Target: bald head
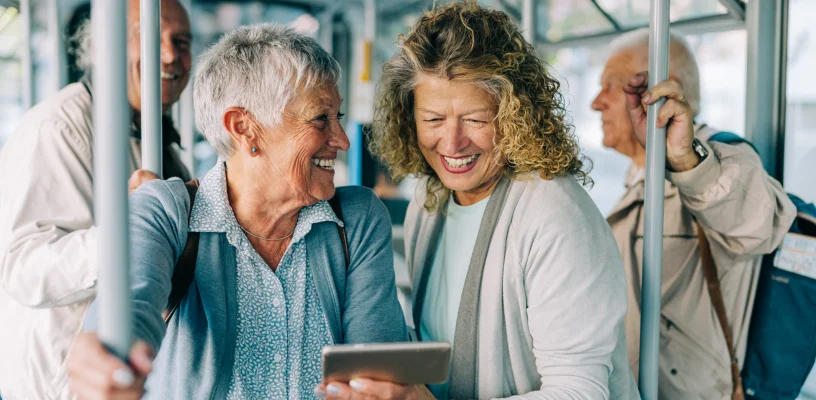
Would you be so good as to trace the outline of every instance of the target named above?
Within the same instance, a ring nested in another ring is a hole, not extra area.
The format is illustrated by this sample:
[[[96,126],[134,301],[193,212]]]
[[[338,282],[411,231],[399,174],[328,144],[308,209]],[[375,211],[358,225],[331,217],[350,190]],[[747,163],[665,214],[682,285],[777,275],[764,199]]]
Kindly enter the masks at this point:
[[[687,43],[682,37],[672,33],[670,37],[669,62],[669,76],[679,81],[692,109],[694,117],[700,113],[700,83],[699,70],[696,60]],[[631,70],[638,72],[648,70],[649,48],[649,28],[643,28],[622,35],[611,43],[611,51],[610,60],[614,57],[624,54],[628,55],[631,60]]]

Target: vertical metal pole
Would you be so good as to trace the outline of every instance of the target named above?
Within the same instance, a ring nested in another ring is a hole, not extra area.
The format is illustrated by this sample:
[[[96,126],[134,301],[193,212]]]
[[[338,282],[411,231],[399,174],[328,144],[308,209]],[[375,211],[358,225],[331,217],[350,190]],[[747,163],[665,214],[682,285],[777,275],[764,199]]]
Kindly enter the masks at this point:
[[[666,101],[662,99],[649,107],[647,114],[647,124],[645,200],[644,253],[642,272],[642,310],[640,340],[639,379],[639,386],[642,397],[646,400],[658,400],[658,376],[659,330],[661,303],[663,243],[664,191],[666,151],[666,128],[656,128],[658,110]],[[669,29],[669,0],[652,0],[650,16],[649,63],[649,88],[653,87],[668,78]]]
[[[32,50],[31,42],[32,20],[32,13],[31,0],[20,0],[20,13],[22,34],[21,41],[22,87],[22,105],[24,109],[30,108],[33,104],[33,73]]]
[[[335,29],[334,22],[336,14],[341,7],[345,6],[346,0],[335,0],[332,4],[325,9],[318,17],[319,23],[319,37],[321,46],[336,58],[341,57],[342,51],[336,55],[334,49],[335,48],[334,37]],[[347,152],[345,158],[346,165],[350,167],[347,170],[347,178],[352,176],[349,160],[351,160],[351,152]],[[347,97],[346,85],[339,85],[342,96]],[[338,179],[334,181],[339,184],[343,181],[338,175]],[[344,75],[342,80],[347,81],[347,76]],[[348,109],[348,105],[344,104],[344,108]],[[343,62],[341,58],[339,61]]]
[[[777,1],[751,1],[746,4],[747,56],[746,119],[746,136],[757,148],[768,173],[781,181],[783,177],[783,160],[786,98],[787,20],[788,0]]]
[[[374,96],[373,73],[373,56],[376,31],[376,5],[374,0],[364,0],[363,55],[363,63],[360,83],[356,88],[365,94],[365,101],[360,103],[367,108],[365,116],[357,116],[355,125],[349,124],[355,128],[349,131],[350,147],[348,154],[349,185],[358,185],[362,184],[362,159],[364,148],[362,129],[364,123],[371,122]]]
[[[141,128],[142,168],[153,172],[162,178],[162,123],[161,119],[162,111],[161,83],[160,34],[160,0],[140,0],[141,65]]]
[[[522,7],[522,29],[525,40],[531,44],[535,49],[537,36],[536,31],[536,0],[523,0]]]
[[[376,5],[374,0],[364,0],[364,16],[365,20],[364,33],[364,39],[368,44],[368,48],[367,59],[365,60],[366,64],[364,67],[364,74],[368,75],[368,79],[364,79],[364,81],[371,80],[371,71],[372,67],[374,42],[376,37]]]
[[[129,177],[128,152],[130,111],[127,99],[126,76],[126,1],[93,0],[92,13],[95,67],[93,71],[94,87],[94,140],[95,222],[98,226],[99,272],[98,286],[99,318],[99,338],[114,355],[126,360],[132,340],[130,301],[128,209],[127,182]]]
[[[181,144],[182,150],[181,154],[182,162],[186,165],[193,177],[196,177],[194,152],[195,140],[194,104],[193,97],[193,88],[194,80],[190,79],[178,103],[179,107],[179,113],[177,122],[181,139]],[[182,0],[181,2],[187,11],[190,21],[194,20],[192,4],[192,0]]]
[[[194,151],[195,141],[194,118],[192,78],[181,97],[179,103],[179,117],[178,122],[182,151],[181,155],[183,163],[186,165],[193,177],[196,177]]]
[[[55,93],[61,89],[67,82],[67,68],[64,42],[62,38],[62,26],[60,17],[59,0],[48,0],[47,8],[48,12],[48,31],[49,41],[51,49],[50,52],[53,56],[52,85],[49,91],[51,93]]]
[[[174,103],[170,108],[169,114],[172,121],[179,121],[181,111],[180,108],[180,103],[181,97],[178,102]]]
[[[334,14],[329,15],[328,12],[320,17],[319,22],[320,20],[320,44],[325,50],[331,54],[333,53],[333,24]]]

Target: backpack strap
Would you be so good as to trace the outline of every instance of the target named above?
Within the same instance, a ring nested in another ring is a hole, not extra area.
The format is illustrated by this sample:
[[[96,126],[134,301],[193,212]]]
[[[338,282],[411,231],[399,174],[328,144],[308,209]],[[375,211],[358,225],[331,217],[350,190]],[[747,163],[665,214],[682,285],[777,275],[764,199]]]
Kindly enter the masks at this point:
[[[345,227],[343,226],[337,225],[338,232],[340,236],[344,250],[345,264],[347,270],[350,263],[350,258],[348,245]],[[341,222],[344,222],[339,196],[336,195],[328,201],[333,211],[337,217]]]
[[[165,323],[169,323],[170,320],[179,307],[181,300],[185,297],[194,278],[200,236],[200,232],[189,232],[186,244],[176,264],[171,281],[171,292],[168,298],[167,306],[163,313]],[[195,179],[184,184],[190,197],[190,210],[189,215],[191,216],[194,203],[198,187],[198,181]],[[345,228],[337,224],[339,234],[344,248],[345,264],[347,269],[350,262],[349,252]],[[336,196],[329,200],[330,205],[338,218],[342,223],[343,219],[342,210],[340,206],[339,198]]]
[[[721,131],[709,137],[708,142],[717,142],[731,145],[746,144],[750,145],[757,154],[759,154],[759,152],[753,143],[746,139],[740,136],[730,132],[725,131]]]
[[[182,299],[185,297],[194,278],[200,236],[200,232],[188,232],[187,242],[179,258],[176,263],[171,280],[171,290],[166,307],[163,313],[165,323],[168,323],[178,308]],[[188,222],[191,216],[199,184],[197,179],[184,183],[190,197],[190,206],[188,216]]]
[[[695,220],[696,227],[698,232],[698,243],[700,251],[700,256],[706,282],[712,305],[716,314],[727,345],[730,359],[730,366],[732,378],[732,400],[740,400],[744,399],[744,394],[742,381],[737,357],[733,341],[732,332],[729,326],[724,301],[719,282],[718,275],[710,246],[702,227],[699,222]]]

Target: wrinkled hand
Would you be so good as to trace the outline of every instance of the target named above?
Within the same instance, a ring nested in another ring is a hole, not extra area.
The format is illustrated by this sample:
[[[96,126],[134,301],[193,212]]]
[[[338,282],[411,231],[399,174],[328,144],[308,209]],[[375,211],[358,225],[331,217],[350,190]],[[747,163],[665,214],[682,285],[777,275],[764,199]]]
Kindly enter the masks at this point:
[[[377,381],[366,379],[355,379],[347,384],[339,382],[330,382],[328,385],[324,384],[318,386],[315,390],[315,395],[320,398],[324,398],[328,400],[382,400],[391,399],[408,400],[435,399],[424,385],[415,385],[405,386],[383,381]]]
[[[140,341],[134,344],[129,355],[131,366],[127,365],[105,349],[95,333],[81,333],[76,340],[69,355],[67,368],[70,379],[70,390],[77,395],[79,399],[140,399],[144,394],[144,386],[146,378],[152,369],[153,352],[147,344]]]
[[[128,193],[130,194],[140,186],[145,183],[149,181],[159,179],[157,175],[152,172],[147,170],[139,169],[134,172],[128,181]]]
[[[677,172],[687,171],[695,167],[701,160],[692,147],[692,142],[694,138],[693,115],[692,109],[684,95],[683,90],[678,81],[671,79],[660,83],[648,90],[648,72],[643,71],[633,76],[623,88],[626,95],[626,105],[633,128],[638,141],[645,149],[647,126],[647,107],[664,97],[668,100],[658,111],[657,120],[657,128],[666,127],[666,162],[671,169]]]

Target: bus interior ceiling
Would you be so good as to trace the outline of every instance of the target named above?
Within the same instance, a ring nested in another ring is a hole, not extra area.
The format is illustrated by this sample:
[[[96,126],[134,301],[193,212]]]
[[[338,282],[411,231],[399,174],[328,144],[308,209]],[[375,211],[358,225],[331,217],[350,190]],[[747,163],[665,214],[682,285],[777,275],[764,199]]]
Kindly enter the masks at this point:
[[[752,21],[751,3],[738,0],[672,0],[671,5],[672,30],[688,39],[700,63],[703,111],[699,118],[713,126],[750,137],[754,142],[769,143],[763,155],[772,174],[782,179],[789,190],[807,199],[816,198],[813,185],[808,185],[805,170],[812,169],[816,142],[812,120],[816,102],[816,83],[806,74],[816,62],[815,31],[806,21],[816,10],[815,5],[805,0],[788,0],[785,43],[773,44],[787,49],[786,61],[775,75],[762,70],[763,81],[785,86],[786,104],[777,117],[785,119],[772,128],[751,133],[756,113],[745,111],[768,94],[757,92],[758,82],[747,75],[758,68],[751,58],[762,42],[756,34],[763,27]],[[397,38],[427,9],[445,1],[423,0],[335,0],[236,1],[188,0],[194,37],[193,54],[198,54],[225,32],[243,24],[273,21],[288,25],[319,40],[339,61],[344,69],[341,85],[350,138],[362,142],[363,135],[356,133],[373,118],[373,96],[381,65],[394,54]],[[621,33],[648,26],[649,0],[479,0],[480,4],[503,10],[536,33],[528,37],[561,80],[576,134],[580,137],[584,152],[594,161],[595,186],[590,192],[602,212],[608,212],[624,188],[616,182],[628,167],[626,159],[601,146],[600,118],[588,106],[599,87],[599,77],[605,58],[604,46]],[[91,14],[88,0],[0,0],[0,71],[6,79],[0,93],[0,145],[17,125],[28,103],[32,104],[81,77],[82,72],[76,65],[75,43],[69,40],[82,20]],[[192,123],[176,120],[183,130],[193,132],[183,153],[198,176],[216,161],[215,153],[195,130]],[[377,162],[367,157],[360,143],[353,143],[353,149],[342,157],[337,176],[337,184],[362,183],[363,170]],[[404,198],[412,193],[410,179],[391,192]],[[180,102],[174,115],[183,116],[182,107],[192,107],[189,100]],[[374,22],[369,23],[365,8],[374,7]],[[365,42],[371,42],[370,58],[366,58]],[[30,13],[20,12],[21,5],[30,8]],[[30,53],[25,52],[27,37]]]

